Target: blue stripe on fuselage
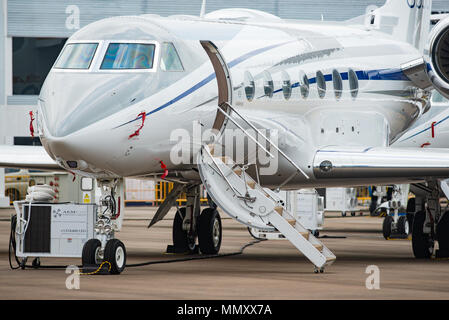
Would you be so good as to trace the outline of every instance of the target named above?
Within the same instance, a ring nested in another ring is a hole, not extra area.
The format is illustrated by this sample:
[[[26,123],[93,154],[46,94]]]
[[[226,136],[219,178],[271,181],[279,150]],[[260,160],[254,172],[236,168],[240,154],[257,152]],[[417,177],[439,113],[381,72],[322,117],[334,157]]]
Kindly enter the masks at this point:
[[[147,116],[154,113],[159,111],[180,100],[189,95],[193,92],[202,87],[216,78],[215,72],[204,79],[195,85],[168,102],[157,108],[145,114]],[[248,59],[254,56],[274,48],[279,47],[286,44],[291,42],[285,42],[278,44],[269,46],[262,48],[257,49],[235,59],[228,63],[228,67],[231,68]],[[137,118],[129,121],[125,123],[114,128],[118,128],[142,118],[140,116]]]
[[[359,80],[393,80],[410,81],[402,71],[401,69],[381,69],[383,70],[355,71]],[[146,116],[153,114],[177,102],[205,85],[215,79],[215,73],[213,73],[195,85],[166,103],[147,113]],[[291,42],[286,42],[257,49],[235,59],[228,63],[228,67],[231,68],[248,59],[254,56],[272,49],[286,44]],[[140,116],[114,128],[118,128],[138,120],[142,118]],[[349,80],[348,72],[341,73],[342,80]],[[325,81],[332,81],[332,74],[324,75]],[[316,78],[308,79],[310,84],[316,83]],[[299,82],[292,85],[292,88],[299,86]],[[273,92],[276,93],[283,90],[279,89]]]
[[[429,130],[431,130],[432,126],[430,126],[412,135],[411,136],[397,142],[403,142],[408,140],[416,136]],[[435,123],[433,127],[435,128],[436,126],[445,121],[448,119],[449,119],[449,116],[446,116],[446,117],[439,121]]]
[[[357,76],[358,80],[373,80],[394,81],[392,80],[399,81],[411,81],[407,77],[402,71],[401,69],[383,69],[381,70],[357,71],[355,72]],[[349,80],[349,73],[347,72],[340,73],[342,80]],[[327,83],[333,80],[332,74],[325,74],[324,78]],[[309,79],[309,84],[315,84],[317,80],[316,81],[316,77]],[[290,87],[295,88],[301,85],[297,82],[293,84]],[[281,88],[274,91],[274,93],[282,92],[282,88]]]

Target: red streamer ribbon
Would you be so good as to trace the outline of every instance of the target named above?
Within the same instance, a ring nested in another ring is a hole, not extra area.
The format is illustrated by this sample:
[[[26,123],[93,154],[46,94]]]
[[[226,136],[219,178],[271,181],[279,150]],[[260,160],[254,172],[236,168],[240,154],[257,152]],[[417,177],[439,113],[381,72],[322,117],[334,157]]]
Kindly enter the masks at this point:
[[[140,126],[134,133],[130,135],[128,139],[130,139],[134,137],[139,135],[140,133],[140,131],[143,127],[145,122],[146,116],[146,112],[141,112],[136,119],[139,119],[137,118],[142,117],[142,122]]]
[[[165,170],[164,171],[163,176],[162,174],[161,179],[165,179],[168,174],[168,170],[166,166],[163,162],[164,161],[160,161],[161,167],[161,169]]]
[[[432,121],[431,128],[432,134],[432,138],[435,138],[435,124],[437,123],[435,120],[433,123]]]
[[[33,122],[35,119],[33,116],[33,111],[31,111],[29,112],[30,118],[30,123],[29,127],[31,136],[34,137],[34,129]]]

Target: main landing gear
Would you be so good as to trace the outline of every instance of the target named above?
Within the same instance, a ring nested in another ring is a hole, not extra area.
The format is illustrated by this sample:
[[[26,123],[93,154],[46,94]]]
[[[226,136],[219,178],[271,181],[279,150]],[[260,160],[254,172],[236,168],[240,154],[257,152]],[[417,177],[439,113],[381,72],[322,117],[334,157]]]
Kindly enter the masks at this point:
[[[103,180],[98,182],[102,192],[97,219],[95,226],[95,238],[88,240],[84,245],[82,252],[83,273],[94,273],[99,271],[100,267],[104,265],[110,274],[119,274],[124,271],[126,264],[126,249],[124,244],[119,240],[115,238],[115,232],[119,230],[121,226],[121,222],[120,215],[122,203],[123,180],[116,179],[112,180]],[[117,190],[120,190],[119,196],[116,195]]]
[[[412,234],[412,245],[414,256],[419,259],[430,259],[433,255],[436,241],[438,244],[438,249],[435,253],[436,258],[449,258],[449,211],[443,211],[440,204],[440,197],[447,196],[446,192],[441,192],[446,189],[445,181],[440,182],[428,182],[427,185],[423,184],[415,184],[411,186],[413,192],[416,196],[414,204],[415,213],[413,221]]]
[[[217,210],[213,208],[209,208],[203,209],[196,222],[197,232],[192,232],[190,228],[192,224],[190,219],[186,218],[187,207],[179,208],[173,221],[173,231],[172,235],[173,239],[173,247],[170,251],[176,253],[197,253],[199,252],[203,254],[218,254],[221,246],[222,232],[221,218]],[[198,238],[198,244],[195,243]]]
[[[168,252],[177,253],[187,253],[218,254],[221,246],[222,236],[222,228],[221,219],[217,209],[213,206],[203,209],[200,214],[200,195],[198,185],[187,190],[187,202],[186,207],[178,208],[173,223],[173,230],[172,234],[173,240],[173,246],[169,246],[167,249]]]

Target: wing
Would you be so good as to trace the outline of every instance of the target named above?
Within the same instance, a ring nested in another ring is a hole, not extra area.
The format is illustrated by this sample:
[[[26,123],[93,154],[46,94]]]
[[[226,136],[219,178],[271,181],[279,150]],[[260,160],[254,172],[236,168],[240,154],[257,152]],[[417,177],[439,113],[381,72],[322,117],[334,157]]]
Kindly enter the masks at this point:
[[[39,146],[16,146],[0,145],[0,167],[21,168],[41,170],[60,171],[67,171],[59,166],[47,153],[43,147]]]
[[[314,167],[313,172],[317,180],[354,181],[365,181],[365,184],[376,183],[409,183],[419,181],[449,177],[449,149],[439,148],[401,148],[365,147],[367,148],[355,147],[351,148],[345,147],[326,147],[317,152],[314,159]]]

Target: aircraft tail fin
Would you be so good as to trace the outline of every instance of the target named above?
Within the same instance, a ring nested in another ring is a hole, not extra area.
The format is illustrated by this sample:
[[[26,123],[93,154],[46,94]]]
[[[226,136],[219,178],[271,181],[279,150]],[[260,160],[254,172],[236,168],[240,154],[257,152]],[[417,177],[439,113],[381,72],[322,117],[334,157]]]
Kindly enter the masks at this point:
[[[432,0],[387,0],[385,5],[372,11],[365,16],[365,24],[379,30],[390,34],[397,40],[410,43],[422,52],[427,41],[430,28],[430,24]]]
[[[206,0],[203,0],[202,3],[201,9],[200,12],[200,18],[203,18],[205,14],[206,8]]]

